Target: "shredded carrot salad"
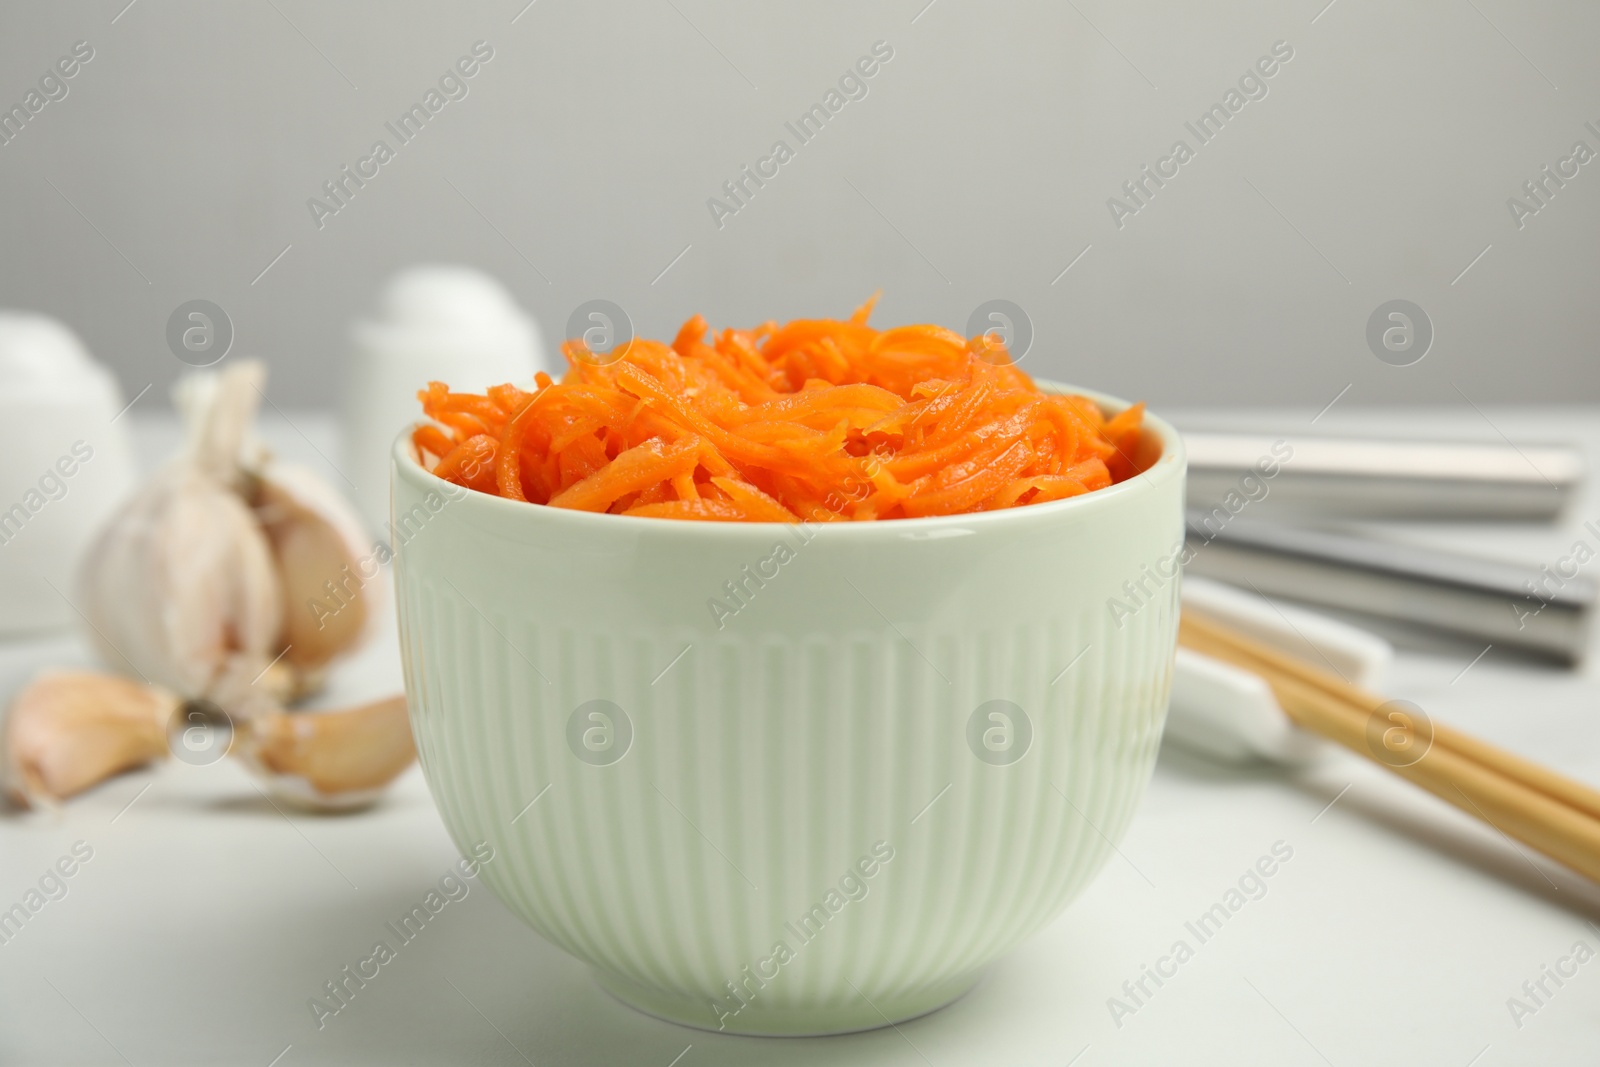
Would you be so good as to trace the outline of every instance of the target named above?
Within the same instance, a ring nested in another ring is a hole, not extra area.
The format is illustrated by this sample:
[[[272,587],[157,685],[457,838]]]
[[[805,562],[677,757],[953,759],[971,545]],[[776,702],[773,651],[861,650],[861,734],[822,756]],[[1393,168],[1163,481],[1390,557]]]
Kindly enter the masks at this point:
[[[1107,487],[1150,466],[1160,447],[1141,433],[1142,403],[1109,419],[1085,396],[1045,394],[1015,365],[995,334],[966,339],[937,325],[908,325],[880,331],[867,325],[876,295],[846,320],[801,320],[719,332],[708,341],[704,317],[689,318],[670,345],[638,338],[601,357],[574,338],[562,346],[570,368],[559,383],[540,372],[532,393],[506,383],[482,394],[456,393],[437,381],[417,394],[429,419],[412,434],[425,465],[441,478],[478,491],[561,508],[660,518],[771,522],[894,519],[992,510],[1061,499]]]

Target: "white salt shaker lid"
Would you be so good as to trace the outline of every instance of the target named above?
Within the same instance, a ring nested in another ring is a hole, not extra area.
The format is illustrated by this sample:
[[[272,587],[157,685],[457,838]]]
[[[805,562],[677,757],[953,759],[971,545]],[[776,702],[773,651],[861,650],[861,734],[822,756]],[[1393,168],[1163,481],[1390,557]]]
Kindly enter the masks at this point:
[[[108,374],[91,356],[79,337],[60,321],[42,314],[19,310],[0,309],[0,387],[9,397],[24,393],[32,400],[44,395],[67,394],[88,385],[103,390]]]
[[[386,285],[376,319],[356,323],[355,335],[369,350],[405,352],[421,348],[434,349],[443,360],[452,362],[464,359],[474,362],[488,357],[502,366],[532,363],[533,369],[547,369],[534,323],[496,279],[474,268],[451,265],[417,265],[398,274]],[[469,373],[475,367],[461,367]]]
[[[422,417],[417,392],[436,379],[459,391],[479,392],[492,385],[510,382],[531,388],[536,370],[556,371],[544,350],[535,323],[496,279],[471,267],[429,264],[411,267],[396,275],[385,287],[375,317],[355,322],[343,419],[345,480],[355,486],[354,494],[373,531],[384,531],[389,514],[389,452],[396,435]]]

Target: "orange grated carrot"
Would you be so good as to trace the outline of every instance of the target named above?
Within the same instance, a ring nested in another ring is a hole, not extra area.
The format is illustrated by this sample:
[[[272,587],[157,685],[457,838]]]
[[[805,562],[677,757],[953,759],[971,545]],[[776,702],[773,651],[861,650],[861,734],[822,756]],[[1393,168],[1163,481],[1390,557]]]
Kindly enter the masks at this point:
[[[846,319],[802,319],[713,333],[699,314],[687,320],[670,344],[641,338],[601,358],[575,338],[561,346],[570,367],[559,382],[540,372],[531,391],[504,383],[479,394],[454,392],[437,381],[417,393],[428,421],[413,431],[412,442],[437,476],[477,491],[553,507],[660,518],[757,522],[888,520],[1026,506],[1093,492],[1147,470],[1159,455],[1159,443],[1143,430],[1143,403],[1109,417],[1086,396],[1046,394],[1014,364],[996,333],[966,339],[936,324],[907,325],[881,331],[867,325],[878,293]]]

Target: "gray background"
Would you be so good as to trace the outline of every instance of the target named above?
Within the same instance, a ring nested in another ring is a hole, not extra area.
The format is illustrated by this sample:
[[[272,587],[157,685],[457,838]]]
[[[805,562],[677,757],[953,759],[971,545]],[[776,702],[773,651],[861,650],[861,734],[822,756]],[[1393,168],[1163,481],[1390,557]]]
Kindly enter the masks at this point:
[[[177,304],[200,296],[224,306],[236,325],[235,351],[267,358],[277,400],[302,408],[337,400],[351,317],[369,309],[388,274],[419,259],[475,263],[502,278],[554,342],[575,305],[598,296],[623,304],[645,335],[665,335],[694,310],[721,324],[845,312],[881,285],[880,323],[933,320],[961,329],[976,304],[1000,296],[1025,307],[1036,327],[1030,370],[1162,404],[1326,404],[1349,385],[1343,404],[1600,400],[1595,338],[1600,162],[1591,164],[1519,232],[1505,204],[1521,185],[1600,123],[1600,6],[1503,0],[1183,2],[1179,0],[741,4],[720,0],[378,2],[105,0],[5,6],[0,16],[0,102],[10,107],[75,40],[88,39],[97,56],[0,156],[0,306],[37,308],[66,319],[119,374],[129,397],[151,382],[150,405],[181,367],[165,348],[164,322]],[[321,231],[305,205],[326,179],[353,162],[479,38],[496,49],[463,100],[451,103]],[[1146,208],[1117,230],[1105,201],[1172,142],[1278,39],[1296,56]],[[776,139],[880,38],[895,58],[754,200],[719,231],[704,202]],[[1365,320],[1378,304],[1401,296],[1422,305],[1437,328],[1433,351],[1414,367],[1381,365],[1364,343]]]

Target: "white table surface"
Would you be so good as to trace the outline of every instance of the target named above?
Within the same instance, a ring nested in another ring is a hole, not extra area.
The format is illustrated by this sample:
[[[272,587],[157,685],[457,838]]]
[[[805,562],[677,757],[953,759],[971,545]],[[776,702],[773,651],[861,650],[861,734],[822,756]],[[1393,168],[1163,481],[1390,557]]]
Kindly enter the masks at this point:
[[[1060,918],[995,967],[977,990],[947,1009],[896,1028],[840,1038],[761,1040],[687,1030],[631,1011],[599,991],[583,965],[540,940],[480,885],[444,911],[320,1032],[306,1002],[345,965],[360,958],[457,858],[415,767],[374,811],[323,818],[276,810],[232,762],[198,769],[174,761],[113,780],[53,812],[0,813],[0,909],[10,907],[78,840],[94,850],[68,887],[0,951],[0,1064],[279,1064],[634,1064],[650,1067],[763,1064],[1045,1065],[1166,1064],[1591,1064],[1600,1060],[1600,957],[1587,963],[1518,1027],[1506,1003],[1579,941],[1600,952],[1600,890],[1358,758],[1336,752],[1307,773],[1226,769],[1165,750],[1120,855]],[[1443,719],[1589,782],[1600,783],[1597,668],[1569,672],[1491,652],[1461,675],[1477,648],[1432,642],[1399,657],[1390,690]],[[1465,413],[1333,410],[1316,429],[1400,426],[1461,436],[1580,439],[1600,458],[1600,412],[1580,409]],[[1561,527],[1408,528],[1405,535],[1547,561],[1564,553],[1600,507],[1595,483]],[[1294,849],[1260,900],[1247,905],[1204,945],[1184,929],[1280,840]],[[325,701],[336,704],[400,688],[392,629],[339,674]],[[1181,937],[1197,948],[1194,956],[1119,1027],[1106,1002]],[[0,646],[0,694],[41,666],[88,661],[72,635]],[[334,455],[335,427],[324,417],[269,419],[264,432],[280,451],[316,463]],[[1179,417],[1179,425],[1305,427],[1309,412]],[[158,416],[134,420],[136,446],[147,462],[169,446],[176,428]]]

